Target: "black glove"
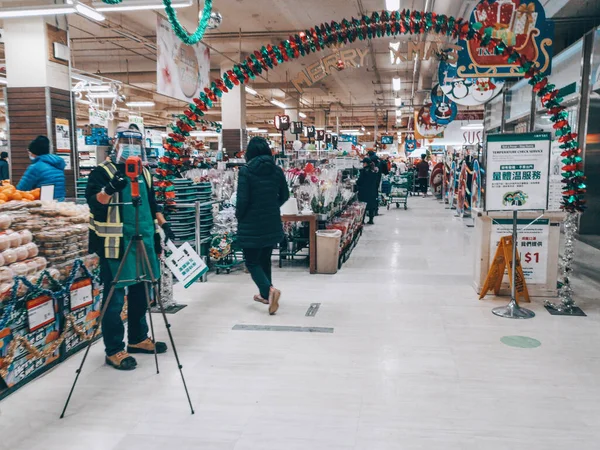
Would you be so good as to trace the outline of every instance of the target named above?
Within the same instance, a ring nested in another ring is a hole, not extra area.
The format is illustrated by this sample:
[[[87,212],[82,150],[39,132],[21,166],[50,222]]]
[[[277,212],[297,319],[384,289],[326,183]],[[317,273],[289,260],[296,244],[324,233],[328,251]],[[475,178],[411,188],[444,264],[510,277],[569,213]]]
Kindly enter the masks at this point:
[[[118,192],[122,192],[127,185],[127,179],[124,174],[120,172],[116,172],[110,182],[104,187],[104,191],[109,195],[113,195]]]
[[[165,235],[165,242],[169,240],[173,241],[174,242],[176,238],[176,237],[170,226],[168,222],[166,222],[162,225],[162,229]]]

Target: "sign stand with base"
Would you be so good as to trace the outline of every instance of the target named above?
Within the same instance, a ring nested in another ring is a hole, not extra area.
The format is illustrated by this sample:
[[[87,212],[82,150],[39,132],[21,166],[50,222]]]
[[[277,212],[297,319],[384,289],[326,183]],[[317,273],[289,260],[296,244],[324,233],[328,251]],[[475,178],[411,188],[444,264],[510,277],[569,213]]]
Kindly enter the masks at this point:
[[[535,313],[532,311],[525,308],[521,308],[518,304],[516,299],[517,283],[522,283],[525,293],[526,291],[525,281],[522,272],[519,274],[520,280],[517,277],[517,265],[520,269],[520,264],[517,253],[517,213],[516,209],[513,213],[512,255],[509,276],[511,283],[511,300],[507,306],[495,308],[492,311],[495,315],[506,318],[519,319],[529,319],[535,317]],[[481,292],[485,295],[484,291]]]

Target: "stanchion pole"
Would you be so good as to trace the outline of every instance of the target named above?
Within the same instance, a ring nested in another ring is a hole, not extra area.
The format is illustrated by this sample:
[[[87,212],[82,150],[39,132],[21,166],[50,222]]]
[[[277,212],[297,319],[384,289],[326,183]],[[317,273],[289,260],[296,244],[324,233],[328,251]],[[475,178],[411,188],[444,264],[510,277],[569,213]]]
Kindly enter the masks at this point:
[[[511,289],[511,298],[510,302],[507,306],[495,308],[492,311],[495,315],[506,318],[519,319],[529,319],[535,317],[535,313],[532,311],[519,306],[516,299],[516,278],[517,270],[516,272],[517,260],[517,222],[518,214],[516,210],[513,213],[512,249],[512,261],[510,269],[512,278]]]

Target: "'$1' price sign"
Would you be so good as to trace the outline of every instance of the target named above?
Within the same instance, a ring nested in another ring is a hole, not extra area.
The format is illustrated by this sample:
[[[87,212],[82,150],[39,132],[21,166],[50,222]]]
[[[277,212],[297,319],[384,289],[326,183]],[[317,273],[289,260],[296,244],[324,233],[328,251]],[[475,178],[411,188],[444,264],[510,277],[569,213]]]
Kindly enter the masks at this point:
[[[525,258],[524,258],[526,263],[532,263],[530,262],[539,263],[540,261],[540,254],[539,252],[531,253],[533,252],[528,252],[526,253],[525,254]]]

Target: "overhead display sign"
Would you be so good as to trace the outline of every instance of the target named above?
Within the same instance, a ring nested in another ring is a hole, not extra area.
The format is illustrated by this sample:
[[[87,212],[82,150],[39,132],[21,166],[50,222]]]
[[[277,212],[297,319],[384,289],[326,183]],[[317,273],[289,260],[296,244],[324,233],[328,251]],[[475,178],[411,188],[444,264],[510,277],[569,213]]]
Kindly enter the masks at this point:
[[[481,23],[484,29],[492,29],[492,37],[503,41],[508,47],[513,47],[523,56],[534,62],[543,74],[550,74],[554,33],[554,26],[552,21],[547,21],[544,9],[539,0],[481,0],[475,7],[470,18],[470,23]],[[496,55],[493,46],[481,47],[479,42],[475,40],[459,40],[458,45],[463,48],[459,52],[457,73],[459,77],[468,78],[490,77],[511,78],[523,77],[523,73],[519,72],[520,63],[508,63],[508,54],[502,55]]]
[[[89,121],[90,125],[97,125],[103,127],[108,127],[109,117],[109,112],[107,111],[100,110],[93,108],[89,108]]]
[[[546,210],[548,203],[548,186],[550,151],[550,133],[537,132],[539,133],[506,134],[487,135],[487,158],[486,199],[486,211],[541,210]]]
[[[209,86],[210,82],[209,74],[210,68],[210,51],[204,44],[199,43],[189,46],[180,41],[174,33],[168,20],[157,14],[157,93],[184,101],[191,102],[204,88]]]

